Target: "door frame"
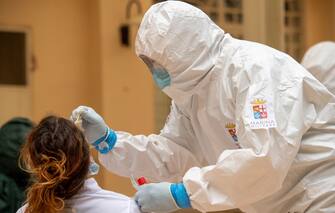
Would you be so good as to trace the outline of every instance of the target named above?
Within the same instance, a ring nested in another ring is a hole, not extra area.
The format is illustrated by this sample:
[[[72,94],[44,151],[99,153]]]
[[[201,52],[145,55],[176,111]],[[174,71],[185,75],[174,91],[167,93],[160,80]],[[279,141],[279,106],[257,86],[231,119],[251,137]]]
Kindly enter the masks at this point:
[[[26,26],[22,26],[8,25],[0,24],[0,31],[9,32],[13,32],[24,33],[25,35],[26,41],[25,43],[26,47],[25,46],[26,54],[25,52],[26,60],[25,58],[26,64],[26,85],[12,85],[0,84],[0,89],[4,88],[5,89],[16,89],[14,88],[22,89],[26,89],[29,96],[29,100],[27,112],[27,115],[31,120],[33,116],[33,76],[32,76],[34,69],[32,61],[33,61],[32,40],[32,30],[30,27]]]

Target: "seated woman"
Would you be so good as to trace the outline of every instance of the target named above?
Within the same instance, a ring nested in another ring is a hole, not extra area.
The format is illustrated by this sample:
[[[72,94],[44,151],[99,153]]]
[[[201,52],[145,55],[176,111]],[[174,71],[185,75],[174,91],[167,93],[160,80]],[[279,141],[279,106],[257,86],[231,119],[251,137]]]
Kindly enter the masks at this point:
[[[88,178],[89,174],[90,158],[89,147],[81,131],[70,121],[60,117],[50,116],[45,118],[33,129],[21,151],[21,158],[24,168],[29,171],[32,175],[34,182],[28,190],[27,195],[26,204],[17,211],[19,213],[32,213],[41,212],[45,213],[66,212],[91,213],[99,212],[136,213],[140,212],[134,201],[129,197],[109,191],[101,189],[93,178]]]

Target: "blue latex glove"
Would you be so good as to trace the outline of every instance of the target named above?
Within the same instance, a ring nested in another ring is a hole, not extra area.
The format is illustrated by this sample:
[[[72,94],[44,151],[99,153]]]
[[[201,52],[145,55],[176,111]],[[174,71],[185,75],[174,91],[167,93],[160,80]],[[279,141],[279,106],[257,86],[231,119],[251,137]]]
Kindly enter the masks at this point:
[[[162,183],[145,184],[139,187],[138,191],[135,195],[135,200],[138,205],[143,212],[172,212],[177,210],[181,208],[189,208],[191,207],[188,195],[184,186],[182,183],[173,184],[164,182]]]
[[[96,113],[94,109],[86,106],[80,106],[73,110],[73,111],[71,115],[71,120],[75,122],[80,119],[82,123],[81,125],[83,129],[84,134],[89,143],[91,144],[103,137],[106,133],[108,128],[103,119],[98,113]]]
[[[97,149],[100,153],[105,154],[109,152],[114,146],[116,142],[117,138],[116,133],[112,130],[108,128],[104,121],[102,117],[91,108],[86,106],[79,106],[73,111],[70,119],[75,122],[80,122],[80,125],[88,142]]]

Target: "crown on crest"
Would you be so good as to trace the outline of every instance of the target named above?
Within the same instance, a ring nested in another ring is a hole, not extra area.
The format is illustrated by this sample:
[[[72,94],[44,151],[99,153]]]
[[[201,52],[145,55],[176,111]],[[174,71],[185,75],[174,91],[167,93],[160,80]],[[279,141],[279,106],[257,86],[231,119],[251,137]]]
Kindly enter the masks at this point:
[[[233,123],[227,123],[225,126],[226,128],[231,129],[235,128],[237,126]]]
[[[262,99],[255,99],[255,100],[250,103],[253,104],[265,104],[266,102],[266,100]]]

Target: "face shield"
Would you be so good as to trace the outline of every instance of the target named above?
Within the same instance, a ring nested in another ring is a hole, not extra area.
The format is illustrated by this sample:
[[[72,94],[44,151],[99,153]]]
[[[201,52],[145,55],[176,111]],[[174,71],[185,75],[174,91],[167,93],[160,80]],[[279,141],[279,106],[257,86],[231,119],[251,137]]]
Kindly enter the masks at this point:
[[[165,68],[153,60],[143,55],[138,56],[141,58],[148,67],[152,75],[155,82],[160,89],[163,90],[165,87],[170,86],[171,82],[171,79],[169,74]]]

